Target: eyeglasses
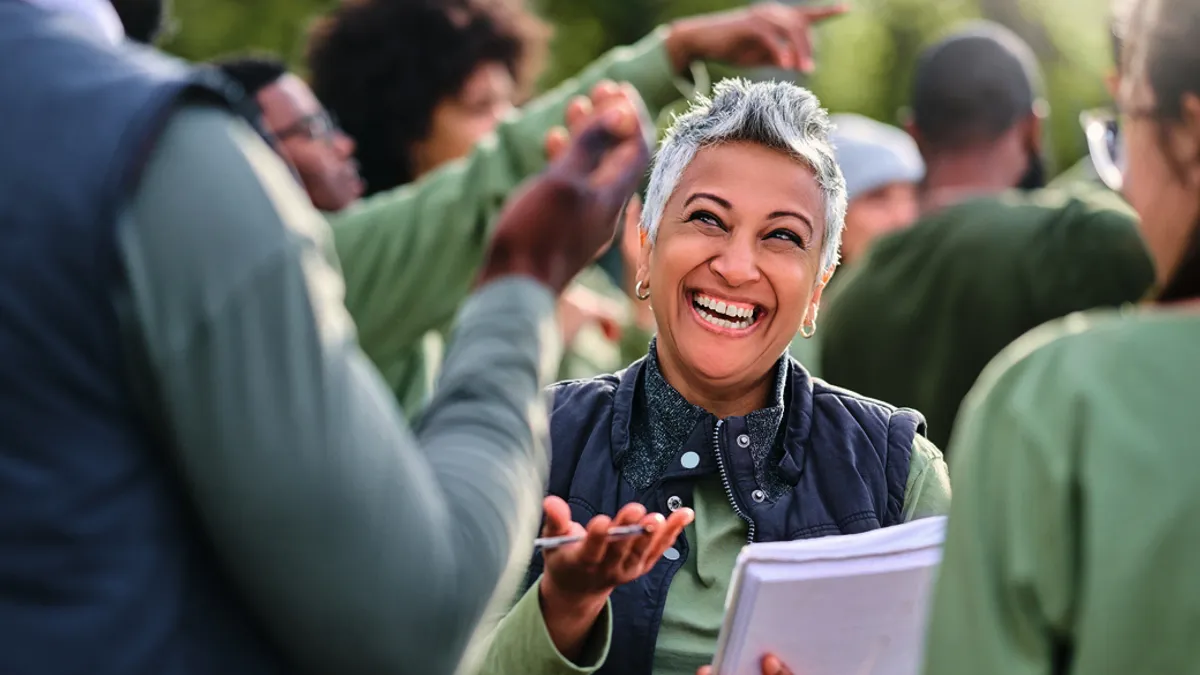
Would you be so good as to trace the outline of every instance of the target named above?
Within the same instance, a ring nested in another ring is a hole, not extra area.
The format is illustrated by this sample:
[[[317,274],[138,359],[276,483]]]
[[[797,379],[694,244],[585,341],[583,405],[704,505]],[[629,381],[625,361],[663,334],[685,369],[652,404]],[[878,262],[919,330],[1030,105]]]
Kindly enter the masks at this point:
[[[300,136],[313,140],[331,140],[336,134],[340,132],[340,128],[333,116],[328,111],[323,110],[305,116],[288,126],[273,133],[277,140],[282,141],[292,137]]]
[[[1123,186],[1123,176],[1126,165],[1126,153],[1118,115],[1115,111],[1107,109],[1084,111],[1079,117],[1087,140],[1089,155],[1097,174],[1106,186],[1115,191],[1120,191]]]

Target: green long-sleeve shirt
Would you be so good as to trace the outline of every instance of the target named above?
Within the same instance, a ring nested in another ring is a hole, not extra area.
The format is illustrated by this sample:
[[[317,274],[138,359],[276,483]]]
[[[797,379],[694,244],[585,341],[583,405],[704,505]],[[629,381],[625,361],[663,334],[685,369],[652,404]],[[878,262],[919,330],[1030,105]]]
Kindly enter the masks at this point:
[[[1196,403],[1200,398],[1200,306],[1075,316],[1038,329],[1008,348],[988,369],[968,397],[951,445],[955,495],[928,635],[925,675],[1183,674],[1200,672],[1200,537],[1200,423]]]
[[[585,94],[602,79],[628,82],[638,90],[652,114],[681,96],[680,82],[674,74],[664,46],[665,29],[660,29],[633,46],[613,49],[577,76],[528,104],[481,143],[468,158],[449,164],[419,181],[373,197],[329,217],[346,281],[346,305],[358,326],[362,348],[376,365],[410,414],[423,406],[436,365],[423,338],[431,331],[445,332],[472,284],[502,204],[522,181],[545,167],[544,136],[553,127],[564,123],[565,107],[572,97]]]
[[[696,519],[685,531],[692,552],[671,582],[656,645],[653,675],[693,675],[699,667],[710,662],[722,623],[728,587],[737,556],[746,542],[748,525],[734,513],[718,477],[699,481],[693,495]],[[612,630],[611,611],[606,607],[584,654],[577,662],[570,662],[557,651],[547,631],[539,603],[537,583],[522,596],[494,632],[482,675],[587,675],[601,668],[607,656]],[[920,435],[914,439],[903,513],[905,521],[945,514],[950,510],[951,489],[946,467],[939,450]]]
[[[327,260],[329,229],[272,151],[245,124],[214,108],[186,108],[172,117],[118,228],[121,261],[132,287],[113,301],[128,310],[124,327],[130,355],[140,354],[167,442],[163,450],[180,479],[179,489],[256,621],[289,660],[311,673],[452,673],[497,587],[507,601],[535,536],[548,457],[536,431],[545,428],[542,390],[558,359],[552,292],[529,279],[499,279],[474,293],[461,311],[435,396],[414,433],[405,422],[391,394],[360,350],[342,299],[342,278]]]

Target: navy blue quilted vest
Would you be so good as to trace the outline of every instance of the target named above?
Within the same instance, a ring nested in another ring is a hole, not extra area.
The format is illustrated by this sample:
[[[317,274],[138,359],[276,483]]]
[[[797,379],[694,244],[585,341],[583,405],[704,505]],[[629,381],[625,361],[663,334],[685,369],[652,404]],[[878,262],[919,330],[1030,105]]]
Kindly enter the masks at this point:
[[[119,675],[254,674],[282,672],[278,658],[229,586],[184,501],[182,491],[129,388],[117,299],[124,285],[114,234],[116,220],[165,121],[182,97],[197,97],[232,106],[221,80],[149,50],[104,44],[68,15],[52,15],[18,0],[0,0],[0,217],[0,567],[0,673],[7,675]]]
[[[548,492],[569,502],[574,520],[585,523],[596,514],[614,515],[625,503],[640,502],[650,510],[665,513],[680,506],[692,506],[693,487],[698,477],[720,473],[736,510],[747,519],[753,542],[783,541],[862,532],[901,523],[912,444],[917,433],[924,435],[925,421],[916,411],[895,408],[811,378],[800,364],[792,359],[784,396],[783,453],[776,468],[793,489],[774,501],[762,499],[749,453],[739,450],[734,440],[750,432],[743,417],[718,421],[711,415],[696,426],[661,478],[644,490],[636,490],[621,474],[622,458],[630,449],[630,425],[635,406],[642,404],[640,393],[646,359],[642,359],[619,373],[554,386],[550,430],[553,453]],[[687,559],[690,550],[685,535],[674,546],[680,556],[665,557],[644,577],[616,589],[612,596],[613,636],[608,659],[600,672],[606,675],[651,675],[658,632],[671,580]],[[527,587],[537,579],[544,565],[540,555],[535,555],[526,579]],[[681,456],[692,450],[702,457],[698,466],[684,468]]]

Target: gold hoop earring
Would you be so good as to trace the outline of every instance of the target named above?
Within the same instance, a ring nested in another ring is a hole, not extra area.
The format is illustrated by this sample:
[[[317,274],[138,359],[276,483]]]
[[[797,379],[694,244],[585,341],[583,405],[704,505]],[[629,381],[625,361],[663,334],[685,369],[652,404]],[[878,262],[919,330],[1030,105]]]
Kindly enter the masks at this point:
[[[812,338],[816,331],[816,327],[815,322],[809,323],[806,322],[800,329],[800,334],[802,338],[808,339]]]
[[[650,291],[648,285],[643,280],[638,280],[635,286],[635,297],[639,300],[646,301],[650,296]],[[645,291],[643,295],[643,287]]]

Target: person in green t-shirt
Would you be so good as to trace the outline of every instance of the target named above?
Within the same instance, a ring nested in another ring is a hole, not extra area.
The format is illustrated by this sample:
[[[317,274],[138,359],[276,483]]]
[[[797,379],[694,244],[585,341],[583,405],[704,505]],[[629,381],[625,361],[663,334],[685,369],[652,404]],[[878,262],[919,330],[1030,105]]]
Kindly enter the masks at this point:
[[[821,370],[827,379],[862,393],[921,410],[928,418],[930,440],[946,444],[961,401],[984,367],[999,351],[1031,328],[1074,311],[1138,301],[1152,283],[1152,266],[1136,229],[1134,216],[1118,196],[1106,191],[1013,190],[1040,184],[1040,118],[1037,92],[1039,77],[1032,53],[1014,34],[995,25],[961,31],[928,49],[920,59],[914,85],[911,130],[926,158],[927,176],[922,188],[922,219],[910,229],[882,238],[841,281],[836,298],[822,315]]]
[[[1128,155],[1122,191],[1141,217],[1141,229],[1156,266],[1156,304],[1135,310],[1072,315],[1022,338],[998,357],[969,395],[953,438],[955,499],[928,634],[924,675],[1196,673],[1200,658],[1195,621],[1200,601],[1200,541],[1195,534],[1200,515],[1200,428],[1196,404],[1200,396],[1200,158],[1200,5],[1192,0],[1139,2],[1129,23],[1127,70],[1118,102]]]

